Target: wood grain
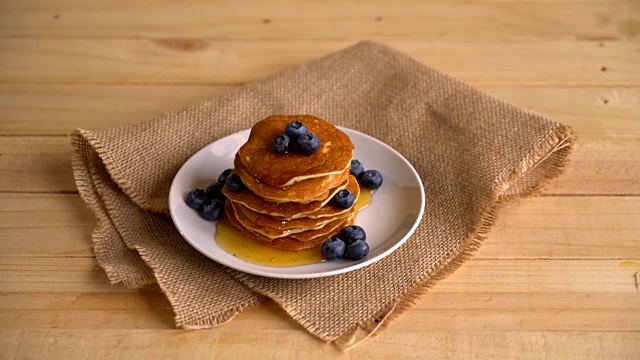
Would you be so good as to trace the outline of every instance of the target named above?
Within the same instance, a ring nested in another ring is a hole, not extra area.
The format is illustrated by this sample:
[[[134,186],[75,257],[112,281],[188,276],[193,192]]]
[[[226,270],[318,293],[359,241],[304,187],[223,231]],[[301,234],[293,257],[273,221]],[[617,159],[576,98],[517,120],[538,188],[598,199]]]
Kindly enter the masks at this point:
[[[57,84],[19,84],[0,83],[0,106],[3,110],[3,114],[0,118],[0,135],[66,135],[76,128],[102,129],[137,123],[169,111],[175,110],[235,89],[237,86],[213,85],[127,85]]]
[[[48,354],[54,357],[87,358],[105,359],[114,357],[128,359],[152,357],[157,358],[178,358],[188,353],[190,358],[251,358],[257,354],[267,359],[284,358],[298,358],[313,359],[366,357],[370,359],[385,359],[384,355],[392,349],[393,356],[399,358],[437,358],[458,359],[481,358],[507,358],[516,354],[520,359],[552,358],[601,358],[632,359],[636,358],[640,337],[637,333],[573,332],[482,332],[456,331],[402,332],[387,331],[367,341],[367,345],[348,353],[341,353],[329,345],[321,343],[300,331],[291,330],[268,332],[257,329],[248,330],[241,333],[213,330],[187,332],[174,330],[99,330],[88,332],[78,330],[0,330],[0,345],[18,358],[28,357],[34,353]],[[582,344],[575,347],[567,348],[566,344]]]
[[[571,157],[571,162],[562,176],[555,180],[544,189],[544,195],[640,195],[640,138],[636,136],[581,136]],[[70,168],[71,149],[70,140],[66,137],[0,136],[0,192],[68,193],[77,191]]]
[[[640,304],[631,274],[633,270],[622,267],[620,260],[536,260],[472,259],[456,272],[440,282],[413,305],[408,316],[401,315],[392,325],[404,332],[450,330],[461,331],[580,331],[586,329],[593,331],[634,331],[640,324],[640,314],[633,310]],[[157,292],[137,292],[109,285],[93,259],[43,258],[39,259],[0,257],[0,285],[4,289],[0,310],[0,323],[4,329],[74,328],[93,329],[168,329],[174,326],[170,309]],[[264,306],[249,310],[225,326],[225,333],[259,328],[265,331],[300,329],[275,304],[269,303]]]
[[[71,140],[67,137],[2,137],[0,141],[0,192],[77,192],[71,169]]]
[[[175,110],[235,89],[238,86],[208,85],[76,84],[44,84],[0,83],[0,105],[3,109],[3,114],[0,118],[0,135],[67,135],[73,128],[86,127],[89,123],[92,130],[137,123],[171,110]],[[595,87],[577,86],[560,87],[548,86],[482,86],[481,90],[506,101],[557,120],[568,123],[581,135],[640,135],[637,116],[640,111],[640,87],[601,86]]]
[[[545,189],[545,194],[562,195],[640,195],[640,138],[633,136],[579,136],[570,159],[571,163],[566,168],[565,173]]]
[[[640,249],[637,245],[637,234],[640,229],[640,197],[564,197],[546,196],[524,200],[518,204],[508,205],[501,209],[492,231],[474,257],[480,259],[611,259],[640,258]],[[8,240],[0,243],[0,252],[3,256],[38,257],[93,257],[91,235],[94,219],[78,195],[34,194],[0,194],[0,238]],[[609,209],[603,213],[602,208]]]
[[[77,128],[101,129],[133,124],[152,118],[166,112],[179,109],[237,88],[239,86],[213,85],[137,85],[115,84],[105,85],[83,84],[48,84],[0,83],[0,106],[5,110],[0,119],[0,135],[65,135]]]
[[[68,1],[57,3],[31,0],[5,2],[2,13],[0,35],[9,36],[47,36],[138,37],[199,37],[245,39],[336,39],[353,38],[392,39],[399,38],[426,39],[443,37],[470,40],[518,37],[572,37],[576,36],[617,38],[637,35],[640,31],[636,22],[640,17],[637,5],[632,2],[589,2],[557,1],[550,6],[544,1],[503,2],[487,1],[451,2],[440,3],[411,1],[399,4],[380,0],[369,2],[360,0],[342,1],[300,2],[289,0],[279,0],[277,6],[259,0],[237,1],[190,1],[188,6],[170,1],[139,1],[127,4],[117,1]]]
[[[24,194],[6,193],[0,195],[0,238],[7,240],[0,242],[0,255],[5,256],[50,256],[73,257],[77,256],[88,257],[93,257],[93,244],[91,239],[94,223],[93,214],[78,195],[40,194]]]
[[[625,266],[627,261],[638,261],[637,256],[619,259],[528,259],[515,258],[507,259],[491,259],[473,258],[451,275],[434,286],[432,291],[457,292],[469,294],[493,292],[500,293],[593,293],[630,294],[629,304],[638,304],[639,299],[631,276],[637,269],[632,266]],[[2,256],[0,260],[0,284],[5,293],[95,292],[132,291],[119,286],[116,290],[109,284],[105,275],[94,258],[37,257],[24,257]],[[601,287],[606,282],[607,288]]]
[[[358,41],[330,40],[325,41],[281,40],[259,40],[235,41],[223,39],[121,39],[117,38],[95,39],[68,37],[60,38],[41,37],[37,38],[0,38],[0,82],[60,83],[230,84],[241,84],[257,80],[351,45]],[[397,40],[385,42],[430,67],[476,85],[494,84],[579,85],[639,85],[640,42],[631,41],[577,41],[573,39],[532,39],[484,41],[452,41],[448,38],[444,40],[423,41]]]

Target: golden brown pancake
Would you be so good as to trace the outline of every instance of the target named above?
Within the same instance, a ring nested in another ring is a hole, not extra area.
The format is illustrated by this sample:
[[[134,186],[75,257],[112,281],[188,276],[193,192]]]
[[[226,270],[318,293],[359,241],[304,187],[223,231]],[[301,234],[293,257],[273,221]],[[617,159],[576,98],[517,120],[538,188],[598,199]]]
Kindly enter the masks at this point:
[[[276,187],[265,183],[255,178],[248,173],[241,161],[236,156],[235,167],[232,173],[237,173],[240,177],[245,185],[256,195],[268,201],[281,203],[286,202],[290,202],[307,203],[325,199],[329,194],[329,190],[338,186],[346,181],[349,175],[349,168],[340,174],[314,178],[297,182],[285,188]]]
[[[282,237],[291,237],[301,241],[308,241],[308,239],[328,233],[347,219],[353,216],[355,208],[349,209],[351,210],[334,218],[329,218],[329,222],[314,226],[303,226],[294,228],[278,229],[268,226],[260,222],[254,222],[242,212],[242,205],[234,206],[234,203],[230,202],[233,208],[236,218],[245,228],[265,236],[271,239],[274,239]],[[308,221],[316,221],[312,219],[305,219]],[[302,219],[296,219],[292,221],[298,221]]]
[[[291,219],[287,218],[269,215],[255,211],[237,202],[233,204],[234,208],[236,212],[241,212],[254,223],[260,223],[273,228],[282,230],[291,228],[308,227],[314,227],[330,221],[335,218],[343,216],[353,208],[346,209],[336,206],[333,201],[329,201],[319,209],[311,213],[304,214],[303,216],[297,216]],[[357,203],[360,194],[360,190],[355,178],[350,177],[350,182],[347,187],[354,195]]]
[[[343,227],[343,225],[350,217],[335,219],[323,227],[316,229],[300,230],[299,232],[295,232],[292,230],[286,230],[282,232],[276,230],[268,227],[254,227],[255,224],[247,224],[243,222],[244,219],[236,213],[236,218],[242,225],[246,229],[258,235],[260,235],[272,240],[280,238],[287,237],[303,242],[308,241],[319,236],[325,236],[335,230]]]
[[[296,182],[318,177],[340,174],[349,168],[353,153],[354,147],[349,137],[330,123],[310,115],[273,115],[255,124],[252,128],[247,142],[239,149],[238,154],[241,161],[249,174],[260,181],[276,187],[284,187],[289,186]],[[294,151],[282,154],[275,153],[272,148],[272,141],[279,134],[284,133],[286,125],[293,121],[300,121],[306,125],[309,132],[316,134],[321,142],[320,150],[312,156],[306,156]]]
[[[343,227],[352,224],[353,218],[349,218],[346,222],[328,234],[310,239],[307,241],[300,241],[290,237],[284,237],[273,240],[247,229],[240,224],[236,217],[232,207],[227,202],[225,205],[225,211],[230,224],[237,228],[243,235],[256,240],[264,244],[264,245],[290,251],[295,251],[312,248],[319,247],[329,238],[338,234]]]
[[[329,193],[326,199],[303,204],[299,203],[279,203],[266,201],[253,193],[247,189],[237,192],[231,192],[224,186],[223,191],[227,198],[231,201],[240,203],[253,211],[272,216],[289,219],[293,219],[301,217],[321,217],[322,214],[316,215],[315,212],[322,212],[321,208],[327,204],[339,190],[346,188],[356,195],[359,191],[359,187],[357,181],[353,176],[349,176],[348,181],[333,189]],[[331,216],[333,209],[328,208],[323,216]]]
[[[301,217],[294,219],[286,219],[277,217],[273,217],[268,215],[256,212],[239,203],[232,203],[235,211],[252,223],[256,223],[279,231],[300,229],[301,228],[307,229],[320,227],[338,218],[343,218],[348,216],[351,209],[342,209],[333,216],[329,216],[318,218]],[[326,206],[330,206],[328,203]]]

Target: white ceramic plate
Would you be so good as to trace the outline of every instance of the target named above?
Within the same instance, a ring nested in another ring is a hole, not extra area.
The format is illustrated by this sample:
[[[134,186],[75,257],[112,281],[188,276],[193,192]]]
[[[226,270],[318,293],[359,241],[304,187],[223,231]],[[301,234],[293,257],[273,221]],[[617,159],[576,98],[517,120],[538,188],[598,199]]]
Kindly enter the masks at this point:
[[[367,169],[377,169],[382,173],[384,180],[382,187],[374,193],[372,203],[358,214],[356,223],[365,229],[371,253],[364,259],[359,261],[346,260],[328,261],[307,265],[288,267],[273,267],[257,265],[240,260],[219,247],[214,239],[217,224],[205,220],[196,212],[188,207],[184,200],[189,191],[195,188],[205,188],[216,181],[218,175],[227,168],[232,168],[235,154],[248,138],[249,130],[244,130],[221,139],[203,148],[194,155],[183,165],[174,178],[169,195],[170,212],[175,225],[184,238],[198,251],[219,263],[244,272],[273,278],[311,278],[329,276],[347,272],[369,265],[388,255],[404,243],[415,230],[423,215],[425,199],[424,190],[419,176],[407,160],[389,146],[369,136],[353,130],[341,128],[351,139],[355,147],[355,158],[359,159]]]

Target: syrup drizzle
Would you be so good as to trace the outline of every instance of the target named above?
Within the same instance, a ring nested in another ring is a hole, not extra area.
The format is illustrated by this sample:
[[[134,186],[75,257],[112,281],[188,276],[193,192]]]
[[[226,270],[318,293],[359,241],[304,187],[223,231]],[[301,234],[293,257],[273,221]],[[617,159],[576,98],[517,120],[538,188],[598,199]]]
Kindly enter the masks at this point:
[[[255,240],[246,237],[239,231],[229,223],[226,217],[217,222],[216,229],[215,240],[220,248],[240,259],[257,265],[277,267],[287,267],[304,265],[316,263],[324,261],[319,248],[308,249],[297,251],[289,251],[268,247]],[[373,192],[369,189],[361,188],[359,197],[355,205],[355,212],[354,217],[371,203]]]

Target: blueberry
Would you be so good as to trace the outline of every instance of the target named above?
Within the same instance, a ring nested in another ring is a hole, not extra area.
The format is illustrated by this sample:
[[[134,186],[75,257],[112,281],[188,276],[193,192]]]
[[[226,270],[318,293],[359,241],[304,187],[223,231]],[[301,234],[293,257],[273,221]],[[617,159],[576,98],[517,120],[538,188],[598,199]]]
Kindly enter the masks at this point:
[[[335,194],[333,198],[334,204],[341,208],[347,209],[352,207],[355,202],[355,197],[351,191],[346,189],[344,189],[339,191]]]
[[[283,134],[279,134],[273,139],[272,144],[273,150],[278,154],[289,152],[288,151],[290,139],[287,135]]]
[[[296,139],[296,143],[297,147],[302,154],[308,156],[314,155],[320,148],[320,139],[314,134],[310,133],[306,133],[301,135]]]
[[[224,185],[226,180],[230,173],[231,173],[232,169],[226,169],[219,175],[218,179],[218,183],[222,185]]]
[[[232,192],[237,192],[241,191],[244,187],[245,186],[240,177],[238,174],[233,174],[230,176],[228,176],[225,182],[226,185],[228,190]]]
[[[294,140],[298,138],[299,136],[304,134],[308,132],[307,128],[302,122],[298,121],[294,121],[289,123],[288,123],[285,128],[285,133],[290,139]]]
[[[344,242],[340,239],[336,237],[332,237],[323,243],[321,249],[322,255],[328,260],[335,260],[344,257],[346,246]]]
[[[354,242],[347,247],[346,254],[346,258],[353,260],[358,260],[362,259],[368,255],[369,251],[369,245],[364,240],[359,240]]]
[[[351,165],[350,174],[357,178],[365,171],[364,166],[359,160],[355,159],[354,159],[352,160],[351,161]]]
[[[203,206],[202,215],[204,219],[210,221],[214,221],[219,220],[222,216],[224,212],[224,207],[223,202],[217,199],[207,200]]]
[[[196,210],[200,210],[207,199],[205,193],[205,191],[201,189],[194,189],[187,194],[186,202],[189,207]]]
[[[223,202],[226,200],[226,196],[222,193],[223,186],[219,183],[215,183],[205,189],[205,195],[207,199],[217,199]]]
[[[377,189],[381,186],[383,182],[383,178],[380,172],[376,170],[368,170],[363,172],[358,180],[361,185],[366,188],[373,189]]]
[[[355,225],[350,225],[343,228],[340,233],[339,236],[346,244],[348,246],[354,242],[359,240],[366,241],[366,234],[363,228],[359,226]]]

